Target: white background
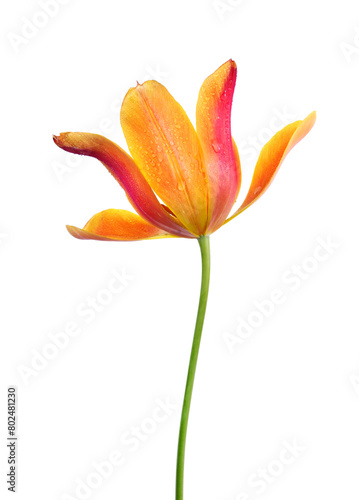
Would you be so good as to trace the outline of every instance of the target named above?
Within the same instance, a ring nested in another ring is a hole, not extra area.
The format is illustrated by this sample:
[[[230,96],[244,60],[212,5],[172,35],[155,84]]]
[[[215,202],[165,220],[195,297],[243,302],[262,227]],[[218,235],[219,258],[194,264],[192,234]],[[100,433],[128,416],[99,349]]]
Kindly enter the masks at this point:
[[[72,0],[52,3],[51,18],[41,2],[20,0],[2,4],[1,153],[0,210],[1,322],[1,495],[12,498],[7,491],[6,386],[14,384],[18,387],[18,494],[20,500],[127,499],[174,499],[176,445],[182,399],[199,292],[200,262],[197,242],[177,239],[130,243],[79,241],[67,234],[65,224],[83,226],[92,215],[107,208],[128,208],[128,201],[116,182],[96,160],[67,155],[52,143],[52,133],[96,130],[126,148],[119,122],[119,107],[128,88],[149,78],[161,80],[194,120],[196,99],[202,81],[230,57],[238,63],[238,79],[233,108],[233,135],[242,154],[243,184],[239,202],[245,198],[258,152],[248,141],[265,142],[279,128],[316,110],[319,116],[312,132],[290,153],[270,189],[254,206],[213,235],[211,289],[190,417],[185,474],[185,500],[358,499],[359,431],[358,207],[359,11],[357,1],[219,0],[146,1]],[[115,270],[133,277],[89,323],[79,312],[89,298],[105,293]],[[122,451],[125,460],[104,478],[94,475],[94,465],[107,460],[115,450]],[[82,330],[56,353],[49,335],[63,333],[72,321]],[[246,340],[229,350],[227,337],[238,338],[240,321],[252,321],[261,319]],[[266,319],[258,315],[258,303],[269,299],[276,288],[282,290],[284,303],[275,305]],[[121,436],[141,425],[149,431],[135,451],[121,441]],[[178,406],[161,424],[150,420],[160,398]],[[332,241],[332,251],[320,250],[321,261],[313,260],[319,241]],[[97,481],[101,484],[79,496],[77,484]],[[262,488],[253,485],[262,467],[270,472]],[[310,270],[294,286],[294,265]],[[295,458],[282,451],[295,440],[300,450]],[[40,364],[39,354],[54,355]],[[280,114],[284,122],[272,120]]]

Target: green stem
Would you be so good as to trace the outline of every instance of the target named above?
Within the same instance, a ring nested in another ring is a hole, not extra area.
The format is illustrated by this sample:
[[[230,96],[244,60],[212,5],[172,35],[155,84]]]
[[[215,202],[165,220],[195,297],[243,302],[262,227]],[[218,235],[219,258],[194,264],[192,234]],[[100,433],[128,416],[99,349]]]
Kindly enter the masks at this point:
[[[202,276],[200,296],[197,316],[192,347],[189,365],[181,418],[178,443],[176,481],[176,500],[183,500],[183,482],[184,472],[185,452],[186,438],[189,414],[197,362],[200,344],[204,321],[208,297],[210,273],[210,248],[208,236],[203,236],[198,239],[201,252],[202,264]]]

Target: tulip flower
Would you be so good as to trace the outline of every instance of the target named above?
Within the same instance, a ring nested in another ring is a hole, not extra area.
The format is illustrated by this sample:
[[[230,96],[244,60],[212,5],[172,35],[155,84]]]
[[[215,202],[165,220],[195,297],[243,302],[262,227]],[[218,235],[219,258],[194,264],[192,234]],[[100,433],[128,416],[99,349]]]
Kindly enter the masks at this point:
[[[237,71],[235,62],[230,59],[205,80],[199,92],[196,113],[196,130],[192,125],[184,110],[163,85],[155,81],[147,81],[129,90],[124,99],[120,116],[122,129],[129,149],[130,155],[113,142],[99,135],[88,133],[63,133],[53,138],[56,145],[69,152],[94,157],[101,161],[125,191],[128,199],[136,213],[118,209],[105,210],[93,216],[82,229],[74,226],[67,226],[68,231],[76,238],[110,241],[123,241],[146,240],[158,238],[179,237],[198,240],[202,258],[202,279],[199,305],[182,411],[177,455],[176,500],[183,500],[183,478],[186,434],[195,373],[208,296],[210,267],[209,235],[240,214],[261,197],[270,185],[283,161],[292,148],[311,131],[315,121],[315,111],[305,118],[291,123],[275,134],[260,152],[249,190],[242,204],[230,215],[239,193],[241,182],[241,171],[238,151],[231,134],[231,111]]]

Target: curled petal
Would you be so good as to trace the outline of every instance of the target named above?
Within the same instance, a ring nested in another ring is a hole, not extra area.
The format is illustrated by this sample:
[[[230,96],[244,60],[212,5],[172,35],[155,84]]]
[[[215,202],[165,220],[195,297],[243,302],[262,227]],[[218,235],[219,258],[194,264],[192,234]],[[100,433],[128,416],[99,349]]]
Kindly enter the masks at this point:
[[[79,239],[86,239],[112,241],[131,241],[169,237],[174,237],[174,236],[150,224],[138,215],[126,210],[109,209],[101,212],[92,217],[83,229],[72,226],[66,226],[71,235]]]
[[[156,226],[175,235],[185,237],[194,237],[183,226],[162,207],[151,188],[134,161],[124,150],[111,141],[100,135],[87,133],[63,133],[58,136],[54,136],[54,141],[60,148],[73,153],[94,157],[101,161],[123,188],[131,204],[140,215],[151,224]]]
[[[307,135],[314,125],[316,118],[316,113],[312,111],[302,122],[300,120],[288,125],[274,135],[272,139],[263,147],[257,162],[251,184],[249,190],[245,199],[240,207],[231,217],[225,221],[228,222],[242,212],[258,199],[268,188],[279,169],[284,159],[294,146]]]
[[[230,59],[205,80],[200,90],[197,104],[196,115],[197,132],[202,148],[209,186],[209,203],[208,214],[209,224],[206,232],[211,233],[223,224],[237,198],[240,186],[241,176],[240,164],[238,152],[231,135],[231,114],[232,102],[236,80],[237,70],[235,62]]]
[[[131,154],[151,187],[188,230],[197,235],[203,234],[207,221],[207,180],[203,166],[202,153],[197,135],[184,110],[164,87],[156,81],[148,81],[143,84],[129,90],[123,102],[121,110],[121,125]]]

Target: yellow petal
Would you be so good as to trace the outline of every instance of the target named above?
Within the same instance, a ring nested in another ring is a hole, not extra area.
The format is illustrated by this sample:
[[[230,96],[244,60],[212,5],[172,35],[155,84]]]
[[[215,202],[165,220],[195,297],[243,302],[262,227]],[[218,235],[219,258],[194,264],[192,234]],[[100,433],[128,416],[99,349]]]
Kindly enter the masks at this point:
[[[204,170],[201,150],[197,135],[184,110],[169,93],[164,86],[155,81],[148,81],[143,84],[129,90],[123,102],[121,112],[121,124],[131,154],[151,187],[188,230],[197,235],[203,234],[207,221],[207,180]]]
[[[273,137],[262,149],[256,165],[250,188],[244,201],[240,207],[231,217],[225,221],[228,222],[242,212],[258,199],[268,188],[275,176],[284,159],[293,147],[308,134],[314,125],[317,113],[313,112],[302,121],[297,121],[285,127],[273,136]]]
[[[130,241],[169,237],[176,237],[150,224],[144,220],[138,215],[126,210],[109,209],[101,212],[92,217],[88,223],[82,229],[72,226],[66,226],[71,235],[79,239],[87,239],[111,241]]]

